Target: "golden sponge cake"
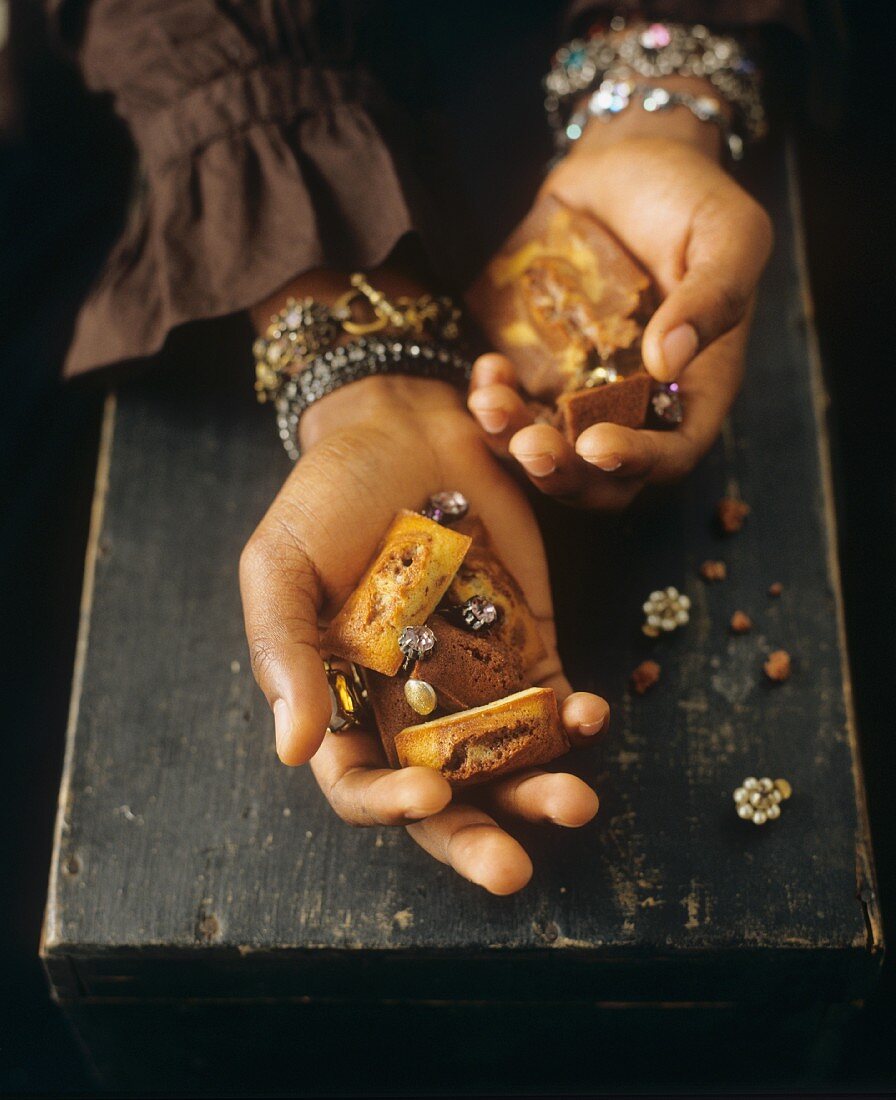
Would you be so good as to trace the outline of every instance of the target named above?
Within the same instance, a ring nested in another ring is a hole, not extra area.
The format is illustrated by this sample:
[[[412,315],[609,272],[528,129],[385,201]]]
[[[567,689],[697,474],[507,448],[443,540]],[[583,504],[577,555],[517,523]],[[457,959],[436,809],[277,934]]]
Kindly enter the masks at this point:
[[[562,725],[554,691],[548,688],[530,688],[483,706],[440,717],[434,720],[409,727],[398,733],[394,742],[395,753],[402,766],[425,766],[436,769],[455,786],[470,786],[522,768],[543,764],[567,752],[570,742]]]
[[[422,625],[435,609],[451,582],[471,544],[470,537],[413,512],[403,511],[393,521],[375,558],[323,636],[321,642],[323,651],[386,675],[395,675],[405,659],[397,643],[401,631],[408,625]]]
[[[449,588],[448,601],[459,605],[474,596],[481,596],[493,603],[499,611],[499,620],[490,633],[497,640],[520,656],[524,671],[531,668],[546,655],[538,624],[518,583],[505,567],[491,545],[487,530],[481,520],[476,517],[467,517],[455,528],[472,536],[472,544]]]

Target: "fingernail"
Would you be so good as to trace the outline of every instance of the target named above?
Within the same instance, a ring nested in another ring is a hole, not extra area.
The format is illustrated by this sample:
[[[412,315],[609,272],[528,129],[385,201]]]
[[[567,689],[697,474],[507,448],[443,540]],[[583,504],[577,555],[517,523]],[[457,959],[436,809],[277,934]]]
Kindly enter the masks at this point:
[[[586,461],[596,466],[603,471],[608,472],[613,472],[621,468],[622,464],[621,458],[617,455],[603,455],[583,454],[581,457]]]
[[[530,475],[537,477],[544,477],[553,473],[556,469],[556,461],[553,455],[549,453],[541,453],[543,454],[525,455],[516,455],[517,459]]]
[[[285,742],[292,732],[292,717],[290,709],[286,701],[281,698],[276,700],[273,706],[275,729],[275,741],[278,752],[282,749]]]
[[[585,736],[590,736],[599,732],[603,728],[604,722],[600,720],[599,722],[583,723],[578,726],[579,733]]]
[[[476,412],[477,419],[486,432],[493,434],[498,434],[505,430],[509,421],[509,415],[506,411],[494,408],[488,409],[477,409]]]
[[[693,326],[687,322],[673,329],[664,336],[661,343],[664,364],[668,372],[676,374],[682,370],[693,358],[697,351],[699,344],[698,334]]]

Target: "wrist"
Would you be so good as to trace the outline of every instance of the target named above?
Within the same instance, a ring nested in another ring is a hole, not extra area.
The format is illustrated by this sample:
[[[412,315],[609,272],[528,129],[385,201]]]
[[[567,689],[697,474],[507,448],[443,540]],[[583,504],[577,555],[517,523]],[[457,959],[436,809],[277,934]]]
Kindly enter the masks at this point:
[[[300,425],[300,441],[303,452],[333,433],[350,426],[367,424],[388,427],[390,434],[405,431],[416,433],[433,418],[444,417],[447,412],[465,415],[463,396],[456,387],[445,381],[399,375],[377,375],[354,382],[335,391],[311,405],[302,417]]]
[[[459,312],[449,298],[428,294],[427,282],[414,269],[391,260],[366,276],[348,274],[332,269],[319,269],[300,275],[249,311],[261,338],[255,345],[257,388],[264,399],[276,401],[279,431],[291,458],[345,427],[383,427],[392,432],[401,421],[409,437],[416,435],[420,420],[431,411],[461,411],[462,401],[458,387],[468,378],[469,365],[457,345]]]

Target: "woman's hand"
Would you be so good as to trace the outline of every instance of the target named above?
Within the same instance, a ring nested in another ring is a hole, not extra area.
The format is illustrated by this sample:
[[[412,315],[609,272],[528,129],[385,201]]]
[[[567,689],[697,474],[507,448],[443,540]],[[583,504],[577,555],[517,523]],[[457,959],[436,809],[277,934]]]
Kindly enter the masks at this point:
[[[477,362],[468,403],[497,453],[514,457],[538,489],[583,507],[616,509],[626,506],[645,484],[677,479],[690,471],[712,444],[739,388],[756,285],[771,250],[772,232],[768,214],[716,163],[717,131],[681,109],[661,117],[631,110],[608,124],[593,120],[573,150],[551,173],[541,191],[601,220],[651,272],[663,300],[643,335],[643,359],[649,373],[660,382],[678,381],[685,408],[685,420],[676,431],[633,430],[606,423],[591,426],[579,436],[573,448],[555,428],[535,422],[519,394],[512,363],[501,355],[484,356]],[[477,316],[487,335],[490,318]]]
[[[303,456],[245,548],[240,565],[240,576],[252,668],[274,712],[277,750],[285,764],[309,763],[326,797],[343,820],[356,825],[403,825],[427,852],[493,893],[506,894],[523,888],[533,871],[524,849],[485,810],[572,827],[584,825],[598,811],[597,795],[578,777],[535,769],[497,781],[477,793],[477,804],[454,798],[445,778],[425,767],[390,770],[375,732],[326,733],[331,705],[319,647],[319,621],[335,613],[361,577],[396,510],[423,506],[431,492],[458,488],[487,526],[499,555],[521,584],[540,623],[548,656],[534,671],[533,681],[557,689],[564,725],[579,744],[603,730],[609,713],[605,701],[587,693],[571,694],[558,660],[546,563],[537,526],[522,493],[491,455],[454,389],[445,383],[412,378],[376,377],[346,386],[313,406],[302,419]]]

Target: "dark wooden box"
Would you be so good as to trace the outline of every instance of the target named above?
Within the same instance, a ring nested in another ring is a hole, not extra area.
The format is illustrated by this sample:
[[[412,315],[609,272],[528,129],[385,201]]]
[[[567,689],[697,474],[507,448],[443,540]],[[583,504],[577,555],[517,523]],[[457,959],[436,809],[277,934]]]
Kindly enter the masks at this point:
[[[609,696],[616,717],[604,744],[574,757],[573,766],[596,783],[603,802],[597,821],[579,832],[524,830],[536,863],[535,879],[518,897],[493,899],[424,856],[400,830],[351,830],[330,813],[307,770],[284,769],[275,761],[270,716],[248,670],[236,578],[239,550],[287,472],[267,410],[254,407],[250,383],[221,373],[215,358],[129,385],[108,405],[98,478],[68,744],[42,952],[55,996],[66,1006],[105,1083],[121,1088],[392,1092],[569,1089],[678,1080],[743,1086],[764,1078],[803,1084],[822,1066],[842,1020],[876,980],[882,949],[843,636],[823,392],[804,275],[792,165],[784,149],[771,148],[760,163],[758,189],[775,217],[778,244],[759,300],[745,391],[718,446],[687,482],[615,520],[551,512],[548,531],[563,646],[573,681]],[[786,776],[796,791],[780,820],[759,829],[736,818],[730,793],[747,774]],[[640,635],[640,604],[650,589],[670,583],[691,594],[694,615],[687,630],[653,643]],[[711,523],[715,501],[733,489],[754,507],[743,533],[723,541]],[[647,654],[662,663],[662,683],[643,699],[627,695],[627,674]],[[761,674],[764,654],[780,646],[795,655],[794,678],[774,687]],[[729,580],[709,587],[697,575],[704,558],[727,560]],[[735,608],[754,617],[754,633],[735,639],[726,627]],[[785,585],[777,601],[766,594],[773,580]]]

